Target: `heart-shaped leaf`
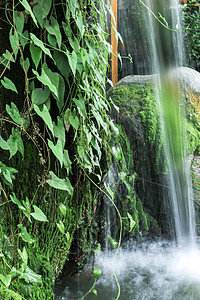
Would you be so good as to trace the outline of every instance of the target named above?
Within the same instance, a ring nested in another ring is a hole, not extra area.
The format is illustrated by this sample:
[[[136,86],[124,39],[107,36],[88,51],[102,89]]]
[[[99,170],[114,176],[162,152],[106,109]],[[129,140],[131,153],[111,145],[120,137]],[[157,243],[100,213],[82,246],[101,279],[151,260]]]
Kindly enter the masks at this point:
[[[35,219],[39,221],[46,222],[48,222],[48,220],[46,216],[42,211],[42,210],[35,205],[33,205],[34,211],[34,213],[31,213],[31,216]]]

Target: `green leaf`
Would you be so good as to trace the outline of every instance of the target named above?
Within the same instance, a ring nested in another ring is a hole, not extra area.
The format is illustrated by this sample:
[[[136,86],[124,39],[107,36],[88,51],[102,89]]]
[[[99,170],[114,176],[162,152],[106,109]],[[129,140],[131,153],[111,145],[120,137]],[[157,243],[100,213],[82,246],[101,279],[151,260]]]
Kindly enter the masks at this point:
[[[91,143],[92,145],[97,152],[98,153],[99,161],[101,158],[102,154],[101,149],[98,143],[97,139],[96,139],[93,137],[92,136]]]
[[[6,256],[10,259],[13,257],[13,247],[11,242],[9,238],[5,235],[4,236],[3,251],[3,252],[5,255]]]
[[[20,64],[23,69],[25,69],[26,73],[28,72],[30,66],[30,62],[28,57],[27,56],[26,60],[23,61],[21,56],[20,60]]]
[[[8,142],[10,153],[10,158],[16,154],[18,150],[22,155],[23,158],[24,156],[24,147],[23,142],[20,135],[20,130],[18,129],[14,130],[16,129],[12,128],[12,133],[9,138],[7,142]]]
[[[113,192],[108,184],[104,182],[104,185],[107,191],[112,199],[113,201],[114,199],[114,192]]]
[[[49,49],[45,47],[43,42],[39,39],[32,33],[30,33],[30,37],[34,44],[40,48],[41,48],[41,50],[53,60],[53,58]]]
[[[71,111],[68,107],[67,110],[65,112],[64,117],[64,121],[65,127],[68,133],[70,126],[69,117],[71,113]]]
[[[31,16],[36,26],[38,27],[37,21],[33,13],[29,4],[26,0],[19,0],[22,5],[23,5],[25,9]]]
[[[64,166],[65,167],[67,171],[67,174],[68,176],[71,169],[71,165],[72,163],[69,157],[69,155],[68,150],[65,149],[63,154],[63,158]]]
[[[97,243],[95,250],[93,250],[96,257],[98,253],[101,249],[101,244],[99,243]]]
[[[66,206],[62,203],[60,203],[59,208],[63,216],[66,216],[66,212],[67,212]]]
[[[86,49],[85,48],[81,48],[80,54],[81,56],[81,60],[85,68],[86,68],[86,63],[89,59],[89,55]]]
[[[13,266],[10,272],[11,277],[13,278],[18,275],[22,275],[21,274],[20,270],[19,270],[14,267]]]
[[[31,207],[30,202],[28,198],[29,197],[26,197],[26,201],[23,200],[23,202],[24,206],[29,213],[31,212]]]
[[[8,287],[9,287],[10,283],[11,283],[11,279],[12,279],[11,275],[7,275],[5,276],[1,274],[0,275],[0,279],[5,286]]]
[[[51,117],[49,113],[49,111],[46,106],[44,103],[41,111],[37,105],[34,105],[34,109],[39,116],[41,117],[52,133],[54,135],[53,129],[53,125]]]
[[[42,49],[40,47],[36,46],[32,43],[30,43],[30,49],[31,57],[35,65],[36,68],[36,70],[42,57]]]
[[[33,205],[34,211],[34,213],[31,213],[31,216],[35,219],[42,222],[49,222],[46,216],[42,211],[43,210],[39,209],[36,205]]]
[[[31,217],[30,212],[31,214],[31,208],[29,199],[26,197],[26,201],[22,200],[24,201],[22,201],[24,206],[26,210],[23,210],[24,215],[27,217],[30,222],[32,222],[31,219]]]
[[[19,48],[19,37],[17,31],[14,32],[14,34],[12,34],[13,30],[13,28],[11,28],[9,34],[9,38],[10,44],[15,56],[15,60],[17,57],[17,56]]]
[[[62,76],[59,73],[59,78],[58,93],[58,97],[56,97],[57,101],[57,105],[59,109],[60,112],[63,107],[64,103],[65,87],[65,82]]]
[[[77,54],[80,50],[80,43],[76,37],[74,36],[72,37],[68,37],[69,42],[71,47],[72,47],[73,51],[74,49]]]
[[[60,140],[58,140],[56,145],[54,145],[52,141],[48,140],[48,144],[53,153],[59,161],[62,169],[63,163],[63,148],[62,144]]]
[[[21,232],[20,231],[19,235],[22,239],[24,242],[30,243],[30,244],[34,242],[34,241],[27,231],[27,229],[21,224],[19,224],[18,227],[20,228]]]
[[[57,21],[52,15],[50,19],[51,24],[51,26],[47,20],[46,25],[46,27],[45,27],[50,35],[52,35],[56,37],[56,40],[59,48],[61,48],[62,35],[61,34],[58,22]]]
[[[74,78],[76,73],[77,59],[77,55],[75,51],[73,50],[74,51],[70,54],[69,52],[66,52],[67,58],[68,56],[69,65],[74,76]]]
[[[68,0],[68,2],[69,8],[73,18],[77,17],[76,16],[75,11],[76,13],[76,8],[80,7],[79,6],[77,2],[77,0]]]
[[[29,268],[26,264],[22,264],[23,270],[23,271],[19,277],[19,279],[23,279],[28,283],[42,283],[42,280],[41,275],[36,274],[34,271]]]
[[[84,167],[88,168],[90,171],[91,173],[91,162],[89,161],[87,153],[86,153],[84,148],[82,147],[84,146],[78,146],[77,148],[78,154],[80,158],[82,161],[83,163],[84,161]]]
[[[23,247],[23,251],[22,252],[19,248],[18,251],[22,260],[25,265],[29,264],[28,263],[28,255],[25,247]]]
[[[83,19],[81,11],[79,11],[78,15],[75,20],[76,22],[77,27],[78,27],[81,34],[81,37],[83,37],[85,30],[84,24],[83,23]]]
[[[31,95],[31,99],[32,103],[37,105],[38,106],[43,104],[48,100],[50,95],[50,91],[49,88],[45,87],[47,88],[41,89],[43,88],[35,88],[33,91]]]
[[[1,55],[3,56],[0,56],[0,63],[6,67],[8,69],[10,69],[10,62],[15,62],[15,59],[13,58],[13,54],[11,54],[7,49],[6,52]]]
[[[23,12],[18,12],[14,10],[14,22],[17,29],[20,33],[22,33],[24,26],[24,16]]]
[[[10,153],[10,158],[16,154],[18,150],[18,145],[16,141],[16,138],[12,135],[11,134],[8,140],[9,149]]]
[[[80,75],[81,76],[82,76],[83,70],[83,65],[81,61],[79,60],[80,56],[80,54],[78,54],[78,58],[77,67],[76,68]]]
[[[15,85],[11,80],[4,76],[2,80],[1,79],[1,84],[7,89],[9,89],[17,93],[18,95],[18,92]]]
[[[102,117],[98,110],[95,108],[93,106],[91,110],[97,122],[99,128],[99,130],[101,125],[104,129],[107,134],[107,124],[104,122]]]
[[[52,72],[48,67],[46,63],[44,63],[42,67],[42,71],[41,76],[39,75],[37,71],[33,70],[33,72],[37,77],[37,79],[45,85],[49,87],[50,90],[55,96],[57,99],[59,96],[59,90],[58,92],[59,86],[59,74],[55,72]]]
[[[57,44],[56,37],[54,35],[50,35],[49,32],[47,36],[48,42],[52,47],[53,45],[53,48],[57,48]]]
[[[76,129],[76,132],[78,130],[79,122],[79,120],[77,116],[74,117],[73,114],[70,114],[69,119],[70,124]]]
[[[7,142],[8,141],[5,141],[0,135],[0,147],[4,150],[10,150],[10,148]]]
[[[136,224],[136,223],[133,219],[131,215],[128,213],[127,213],[130,223],[130,231],[128,232],[131,232],[132,231]]]
[[[17,198],[14,192],[13,192],[11,196],[10,194],[10,198],[11,200],[14,204],[18,205],[19,209],[24,210],[26,209],[24,207],[19,200]]]
[[[62,221],[60,220],[58,224],[57,222],[57,226],[61,233],[64,234],[65,232],[65,227]]]
[[[96,297],[97,295],[98,294],[96,289],[92,289],[92,292]]]
[[[101,275],[101,270],[96,267],[95,267],[93,271],[93,274],[96,279],[100,277]]]
[[[12,175],[18,172],[16,169],[9,167],[8,167],[5,165],[0,161],[0,176],[3,176],[3,179],[6,184],[12,188],[12,179],[15,179],[15,177],[16,176]]]
[[[65,235],[68,242],[70,239],[70,235],[68,231]]]
[[[23,48],[24,50],[24,48],[27,44],[29,41],[29,32],[27,30],[23,32],[24,33],[19,35],[20,42]]]
[[[55,137],[56,137],[61,141],[63,149],[65,145],[65,129],[64,124],[62,119],[58,116],[57,119],[57,125],[55,125],[54,121],[53,124],[53,129]]]
[[[68,79],[70,72],[71,72],[68,60],[66,54],[65,54],[62,52],[61,52],[54,50],[53,55],[54,59],[56,63],[56,65],[58,69],[65,78],[66,79]]]
[[[3,55],[4,59],[8,60],[2,64],[7,65],[8,61],[15,62],[15,59],[13,58],[13,54],[11,54],[7,49],[6,51]]]
[[[18,109],[16,105],[12,102],[11,103],[11,108],[7,103],[6,106],[6,110],[9,115],[13,121],[19,125],[23,124],[22,123],[22,120]]]
[[[65,34],[67,38],[72,38],[73,36],[73,31],[72,30],[69,21],[68,23],[64,22],[62,22],[62,26]]]
[[[50,171],[51,179],[47,180],[46,182],[51,186],[54,188],[62,190],[65,190],[69,192],[70,196],[74,195],[73,194],[73,188],[68,178],[66,176],[66,179],[61,179],[56,176],[52,171]]]
[[[113,248],[115,249],[118,245],[118,243],[111,237],[109,237],[110,242]]]
[[[37,2],[33,7],[33,11],[41,27],[43,27],[43,23],[45,22],[44,19],[46,18],[50,11],[52,6],[52,0],[37,0]]]
[[[73,98],[73,100],[76,105],[78,109],[79,114],[81,115],[84,120],[87,116],[86,108],[85,106],[85,102],[84,98],[80,95],[78,95],[79,99]]]
[[[7,181],[11,184],[12,184],[12,180],[10,171],[7,169],[3,172],[3,175],[6,180]]]

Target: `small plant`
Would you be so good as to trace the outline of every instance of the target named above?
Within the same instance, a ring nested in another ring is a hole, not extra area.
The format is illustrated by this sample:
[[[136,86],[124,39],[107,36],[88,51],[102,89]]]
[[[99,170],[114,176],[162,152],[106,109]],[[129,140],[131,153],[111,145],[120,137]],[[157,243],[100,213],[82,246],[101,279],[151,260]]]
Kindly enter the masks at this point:
[[[186,51],[188,62],[189,67],[195,68],[198,72],[200,69],[200,34],[199,30],[200,24],[200,15],[199,6],[195,6],[196,2],[195,0],[188,0],[184,7],[182,9],[183,21],[184,35],[185,41]]]

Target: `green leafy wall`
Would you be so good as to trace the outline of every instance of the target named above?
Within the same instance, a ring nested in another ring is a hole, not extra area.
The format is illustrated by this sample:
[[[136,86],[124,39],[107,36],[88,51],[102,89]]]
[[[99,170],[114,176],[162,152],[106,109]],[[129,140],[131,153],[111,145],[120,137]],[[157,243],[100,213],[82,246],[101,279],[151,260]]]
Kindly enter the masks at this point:
[[[100,205],[96,186],[101,184],[103,174],[107,171],[108,140],[110,135],[110,128],[115,126],[109,116],[110,102],[106,98],[105,85],[109,54],[113,51],[107,41],[108,35],[106,22],[107,12],[111,9],[103,1],[79,0],[59,1],[55,0],[35,1],[20,0],[1,4],[0,17],[1,27],[4,31],[4,38],[0,48],[0,155],[0,257],[1,261],[0,276],[0,294],[3,299],[6,287],[14,291],[24,299],[54,299],[52,284],[69,260],[74,262],[74,271],[82,267],[93,248],[93,240],[97,239],[98,232],[97,215]],[[8,296],[14,294],[7,289]],[[20,296],[10,296],[21,300]]]

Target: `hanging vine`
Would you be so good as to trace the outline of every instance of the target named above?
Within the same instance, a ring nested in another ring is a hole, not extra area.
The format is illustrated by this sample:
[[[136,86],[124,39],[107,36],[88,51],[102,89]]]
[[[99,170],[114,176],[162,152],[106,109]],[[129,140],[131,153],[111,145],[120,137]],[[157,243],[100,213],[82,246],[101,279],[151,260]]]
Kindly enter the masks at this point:
[[[111,10],[103,1],[81,0],[58,1],[54,0],[14,1],[1,3],[1,22],[8,32],[5,50],[1,47],[0,66],[1,70],[0,81],[1,108],[0,121],[0,149],[1,153],[0,170],[0,205],[2,211],[0,241],[0,257],[1,261],[0,278],[0,296],[2,286],[12,289],[23,297],[31,297],[31,299],[53,299],[53,293],[51,289],[52,279],[62,270],[74,238],[75,229],[80,223],[84,209],[95,211],[94,207],[87,207],[85,198],[76,203],[75,189],[78,189],[79,180],[84,181],[84,172],[90,175],[96,184],[101,181],[107,142],[111,128],[116,129],[108,115],[111,103],[106,99],[105,86],[108,58],[112,51],[112,46],[107,42],[108,34],[106,28],[106,13]]]

